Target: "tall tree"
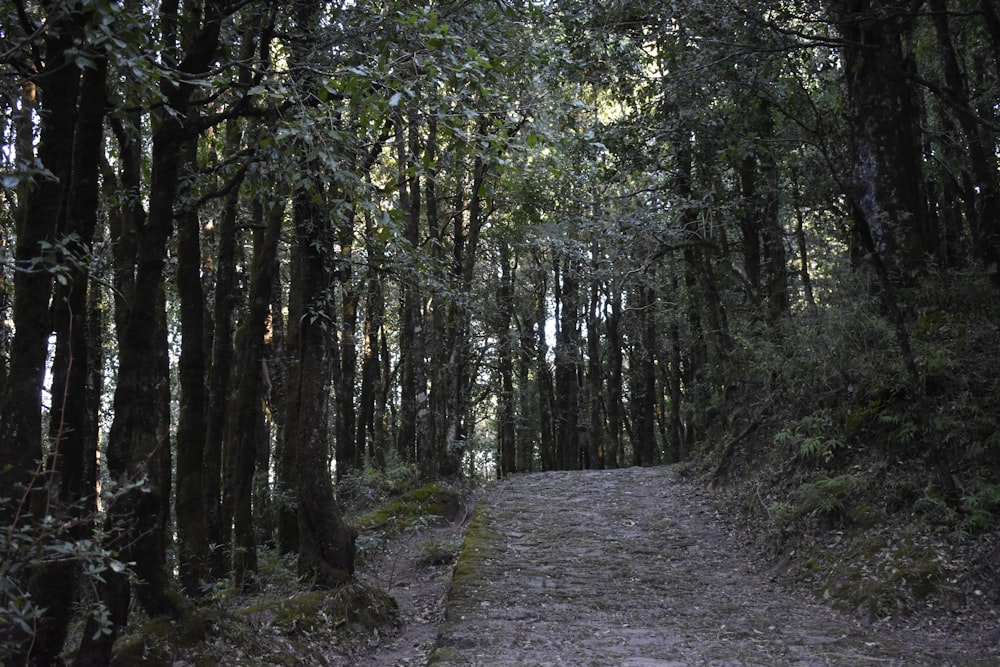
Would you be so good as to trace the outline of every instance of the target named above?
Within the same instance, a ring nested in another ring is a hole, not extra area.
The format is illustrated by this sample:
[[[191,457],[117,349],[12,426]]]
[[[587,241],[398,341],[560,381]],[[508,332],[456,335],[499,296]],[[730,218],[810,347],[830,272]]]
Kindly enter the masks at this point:
[[[292,200],[292,213],[295,238],[292,271],[298,275],[302,311],[299,318],[289,322],[288,336],[296,341],[288,347],[296,353],[294,385],[289,387],[289,406],[294,415],[289,421],[296,428],[289,436],[296,449],[294,456],[299,572],[321,587],[330,588],[346,583],[354,571],[356,533],[342,518],[330,475],[329,418],[331,380],[334,370],[333,339],[336,315],[333,278],[335,274],[334,258],[335,216],[328,213],[322,204],[323,198],[337,187],[337,174],[325,174],[315,162],[296,179]],[[293,59],[298,66],[306,64],[310,55],[302,46],[316,38],[321,24],[319,10],[313,3],[299,2],[294,5],[294,25],[301,40],[293,44]],[[303,95],[305,114],[318,107],[317,82],[304,67],[297,82]],[[327,138],[304,131],[301,145],[313,147]]]
[[[26,76],[21,101],[24,113],[34,106],[39,122],[37,149],[32,150],[30,115],[14,127],[18,136],[18,203],[15,215],[13,338],[10,343],[10,359],[0,390],[0,458],[4,459],[3,481],[9,496],[0,506],[0,522],[9,536],[37,521],[81,519],[94,504],[85,482],[96,467],[96,414],[89,414],[91,369],[88,351],[88,273],[86,262],[97,223],[98,182],[97,178],[105,103],[104,84],[107,60],[84,36],[90,23],[101,18],[96,11],[81,11],[46,2],[32,18],[22,7],[19,17],[26,41],[6,54]],[[77,580],[75,563],[35,563],[32,571],[19,571],[13,588],[5,587],[3,598],[25,589],[43,611],[33,641],[22,643],[10,660],[18,665],[28,657],[42,665],[55,660],[65,640],[74,590],[64,582]],[[42,462],[42,394],[49,335],[55,325],[56,355],[53,367],[53,399],[46,462]],[[12,624],[0,631],[0,641],[6,648],[25,638],[19,626]],[[41,22],[37,33],[29,22],[36,18]],[[79,536],[84,527],[81,523],[69,536]],[[54,296],[51,321],[49,299]]]
[[[965,173],[959,193],[965,201],[965,208],[975,252],[993,281],[1000,285],[1000,183],[995,161],[989,157],[996,142],[997,132],[984,127],[970,99],[968,76],[964,74],[952,36],[952,21],[947,0],[929,0],[942,82],[940,93],[946,107],[942,119],[946,124],[960,128],[960,136],[954,138],[957,155],[967,156],[967,163],[959,167]],[[950,225],[941,234],[954,242],[961,232]],[[996,11],[983,4],[984,18],[997,22]],[[942,177],[946,188],[951,181],[948,177]],[[951,245],[941,244],[946,249]]]
[[[297,252],[305,312],[289,333],[297,338],[297,385],[289,388],[293,403],[297,408],[295,441],[296,506],[297,510],[299,571],[322,587],[335,587],[346,582],[354,571],[355,531],[344,523],[335,497],[329,470],[328,428],[330,381],[332,359],[330,341],[333,318],[329,296],[329,249],[323,245],[329,242],[328,222],[322,209],[309,200],[310,194],[296,196],[294,212]]]
[[[266,196],[257,204],[255,217],[262,223],[255,231],[247,317],[238,337],[238,361],[239,377],[233,409],[233,423],[240,426],[231,433],[233,455],[226,477],[233,496],[233,577],[238,587],[245,588],[251,583],[257,568],[256,545],[252,498],[255,464],[260,450],[269,448],[270,444],[263,426],[263,408],[266,390],[263,373],[265,341],[276,269],[277,248],[284,219],[284,203],[281,197]]]
[[[107,443],[107,463],[110,476],[123,489],[141,481],[141,489],[135,488],[109,511],[110,524],[125,523],[122,556],[133,563],[140,582],[135,586],[137,597],[149,615],[179,618],[195,634],[200,626],[192,605],[177,591],[167,564],[168,525],[171,484],[171,455],[168,412],[164,423],[164,396],[169,410],[169,376],[165,306],[162,289],[168,242],[172,234],[183,143],[200,126],[188,115],[195,89],[192,81],[205,73],[214,61],[222,25],[231,10],[222,0],[204,4],[163,4],[160,15],[163,65],[171,75],[162,77],[159,91],[168,105],[154,114],[152,126],[148,214],[136,233],[138,241],[132,290],[126,296],[124,316],[119,320],[119,364],[113,404],[114,418]],[[109,602],[113,619],[125,619],[130,600],[121,583],[110,585],[117,593]]]
[[[181,194],[184,202],[177,218],[177,260],[176,277],[180,308],[181,350],[178,365],[179,399],[176,442],[177,462],[177,477],[174,505],[177,527],[179,584],[190,594],[198,594],[204,584],[209,581],[208,542],[202,474],[206,400],[205,383],[206,356],[205,351],[205,311],[201,275],[203,267],[199,212],[194,191]],[[197,143],[193,139],[183,142],[183,171],[190,174],[188,181],[193,181],[193,173],[197,168]]]
[[[43,33],[41,48],[35,50],[41,60],[28,64],[38,71],[25,85],[24,104],[33,104],[37,98],[40,125],[36,155],[31,157],[32,173],[26,177],[21,192],[23,198],[16,212],[16,230],[13,321],[14,333],[0,408],[0,454],[7,463],[5,482],[25,500],[25,490],[39,477],[42,454],[41,405],[48,336],[50,332],[49,305],[53,284],[52,271],[58,269],[58,256],[53,252],[60,220],[64,219],[67,190],[65,186],[72,178],[72,153],[64,148],[73,144],[81,70],[73,57],[76,41],[81,38],[86,21],[84,16],[51,3],[43,8],[47,15],[42,18],[50,28]],[[0,508],[5,524],[15,521],[19,512],[26,509],[8,505]]]
[[[831,11],[844,38],[842,47],[853,159],[853,170],[850,195],[856,222],[869,249],[882,264],[893,284],[908,284],[921,269],[926,254],[937,242],[928,226],[920,158],[920,144],[916,129],[918,118],[910,82],[910,64],[903,50],[903,43],[913,24],[913,15],[893,3],[864,0],[832,4]]]

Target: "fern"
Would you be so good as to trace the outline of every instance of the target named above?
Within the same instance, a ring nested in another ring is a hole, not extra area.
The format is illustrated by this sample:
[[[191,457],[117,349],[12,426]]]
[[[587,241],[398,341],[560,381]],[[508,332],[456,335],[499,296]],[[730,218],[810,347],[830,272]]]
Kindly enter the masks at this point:
[[[843,447],[843,442],[838,438],[831,435],[837,431],[828,412],[824,411],[788,422],[785,428],[774,435],[772,440],[775,445],[797,447],[799,455],[805,459],[818,459],[828,463],[835,457],[835,452]]]
[[[959,532],[963,534],[973,534],[987,531],[995,527],[997,522],[996,512],[1000,510],[1000,484],[994,483],[988,483],[979,478],[971,486],[971,492],[962,497],[962,507],[968,514],[959,527]]]

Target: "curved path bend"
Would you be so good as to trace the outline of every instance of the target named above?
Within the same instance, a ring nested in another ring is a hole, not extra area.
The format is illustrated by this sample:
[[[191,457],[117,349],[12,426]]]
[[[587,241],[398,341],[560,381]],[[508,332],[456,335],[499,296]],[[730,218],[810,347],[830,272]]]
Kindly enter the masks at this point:
[[[707,493],[679,480],[673,467],[577,472],[556,472],[515,476],[494,485],[480,502],[455,569],[444,622],[429,664],[434,667],[485,666],[499,667],[564,665],[637,667],[830,665],[858,667],[868,665],[1000,665],[1000,655],[976,653],[964,640],[928,629],[903,631],[862,627],[851,618],[784,588],[760,569],[758,556],[728,531],[716,515]]]

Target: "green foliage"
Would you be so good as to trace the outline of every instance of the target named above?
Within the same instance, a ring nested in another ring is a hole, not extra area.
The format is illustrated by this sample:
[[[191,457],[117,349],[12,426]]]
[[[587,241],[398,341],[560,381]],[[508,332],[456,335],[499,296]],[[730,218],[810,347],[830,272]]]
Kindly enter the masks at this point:
[[[837,519],[842,518],[851,503],[856,501],[858,491],[862,489],[868,481],[863,477],[851,474],[845,474],[832,477],[822,477],[814,481],[803,484],[794,495],[802,514],[815,513],[824,516]]]
[[[58,518],[52,515],[35,517],[23,503],[10,498],[0,498],[4,516],[14,517],[10,523],[0,526],[0,626],[16,629],[19,639],[5,632],[0,634],[0,659],[15,651],[22,641],[34,635],[36,625],[46,613],[32,598],[28,583],[31,577],[55,566],[71,566],[83,574],[83,586],[94,589],[107,572],[128,573],[128,565],[119,560],[115,551],[107,546],[114,543],[114,535],[101,529],[101,516],[95,513],[83,513],[77,518]],[[83,612],[97,621],[98,633],[110,633],[111,624],[107,608],[99,601],[95,601]],[[103,496],[104,507],[110,507],[126,493],[144,488],[142,482],[116,489],[109,484]]]
[[[434,566],[447,565],[455,561],[460,545],[455,542],[441,542],[432,540],[421,543],[416,559],[416,564],[421,567],[429,567]]]
[[[819,461],[830,463],[834,458],[837,451],[844,447],[842,439],[836,435],[838,430],[834,424],[830,411],[822,411],[785,423],[784,428],[773,436],[773,443],[780,447],[790,447],[798,451],[798,455],[807,460]]]
[[[818,548],[807,562],[807,570],[820,580],[819,589],[822,594],[847,611],[871,618],[916,610],[924,606],[927,598],[946,586],[947,574],[939,554],[934,548],[907,540],[891,545],[882,544],[878,539],[862,535],[837,545],[836,549]]]
[[[202,612],[211,618],[212,637],[205,641],[193,641],[184,637],[168,619],[159,618],[132,624],[128,633],[116,642],[114,664],[124,666],[139,665],[168,667],[179,664],[209,667],[220,665],[238,665],[242,667],[272,667],[276,665],[329,664],[332,647],[341,648],[350,642],[365,643],[380,632],[399,624],[399,616],[396,602],[384,592],[362,582],[351,582],[333,591],[310,591],[298,586],[266,586],[266,590],[253,598],[234,597],[225,608],[203,608]]]
[[[966,536],[991,530],[1000,526],[1000,483],[985,480],[981,477],[976,477],[965,488],[961,501],[961,507],[966,516],[957,527],[957,533],[961,536]]]
[[[353,632],[359,629],[370,630],[395,621],[396,603],[386,593],[362,583],[350,583],[332,591],[318,591],[303,593],[291,597],[279,596],[238,610],[237,615],[244,618],[253,625],[273,629],[287,636],[311,633],[325,627],[339,627],[347,624]]]
[[[958,523],[958,512],[933,488],[929,487],[924,490],[923,495],[914,502],[913,509],[926,521],[931,525],[951,527]]]
[[[453,516],[460,504],[461,497],[459,491],[435,482],[412,490],[390,500],[383,506],[358,518],[356,524],[362,533],[377,533],[387,537],[401,533],[412,532],[437,522],[448,516]]]
[[[889,443],[894,445],[901,446],[911,444],[916,438],[918,429],[916,424],[910,419],[904,416],[887,412],[880,412],[877,417],[877,422],[881,425],[887,427]]]
[[[77,273],[86,273],[92,261],[91,250],[87,245],[82,243],[78,234],[71,233],[54,240],[41,240],[38,245],[38,254],[23,262],[15,262],[1,255],[0,262],[15,271],[21,271],[29,273],[43,272],[48,273],[61,285],[68,285]]]
[[[393,461],[383,470],[368,466],[360,470],[351,470],[344,474],[338,482],[337,490],[339,498],[347,504],[361,508],[384,503],[390,498],[400,495],[416,487],[418,476],[416,464]]]
[[[797,515],[797,510],[796,505],[788,501],[773,501],[767,505],[767,512],[769,519],[774,525],[780,529],[784,529]]]

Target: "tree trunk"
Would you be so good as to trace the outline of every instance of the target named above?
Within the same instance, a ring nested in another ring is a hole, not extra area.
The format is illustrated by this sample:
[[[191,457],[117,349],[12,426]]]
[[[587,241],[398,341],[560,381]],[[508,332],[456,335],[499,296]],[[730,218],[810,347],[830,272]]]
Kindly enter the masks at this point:
[[[233,526],[233,579],[238,588],[245,589],[252,584],[257,567],[256,544],[252,499],[256,458],[260,449],[270,448],[263,426],[263,406],[266,392],[262,370],[264,361],[264,346],[271,300],[271,292],[276,270],[277,247],[284,215],[284,206],[273,204],[267,212],[266,225],[255,232],[247,316],[238,340],[239,378],[236,395],[234,424],[239,425],[234,434],[233,466],[226,476],[234,497]],[[257,204],[255,216],[264,222],[264,204]]]
[[[286,321],[285,356],[286,383],[285,402],[282,407],[284,414],[284,435],[275,453],[277,485],[276,493],[278,500],[277,516],[278,544],[282,553],[299,553],[299,525],[298,512],[295,500],[298,486],[298,448],[300,408],[299,392],[301,360],[299,327],[305,314],[303,264],[299,256],[302,252],[298,244],[293,243],[291,248],[290,277],[288,296],[288,317]]]
[[[682,415],[682,407],[683,395],[682,391],[683,369],[681,338],[680,334],[679,317],[675,315],[671,318],[669,330],[670,338],[670,365],[668,389],[669,393],[669,412],[667,434],[667,445],[674,455],[675,460],[682,461],[686,452],[684,434],[684,427]],[[673,293],[679,293],[676,275],[672,279]]]
[[[342,286],[341,313],[340,325],[338,329],[339,345],[339,354],[336,362],[339,366],[335,390],[336,404],[335,416],[337,465],[336,472],[338,479],[349,470],[361,470],[364,465],[364,449],[357,449],[357,416],[355,404],[357,373],[357,348],[355,344],[358,316],[358,294],[352,283],[352,259],[355,216],[352,209],[351,214],[341,213],[342,218],[338,221],[337,230],[340,258],[336,271],[338,279]]]
[[[769,102],[763,99],[757,98],[749,101],[749,128],[752,144],[745,151],[739,166],[742,203],[740,226],[742,234],[746,280],[752,288],[754,301],[763,306],[769,321],[773,321],[789,312],[787,270],[783,234],[780,221],[777,161],[773,155],[774,129]],[[681,166],[687,172],[678,177],[689,198],[691,180],[689,150],[685,148]]]
[[[55,24],[45,38],[45,67],[32,83],[40,93],[40,125],[36,162],[53,173],[53,177],[39,176],[25,188],[15,224],[16,238],[13,258],[20,269],[14,276],[13,336],[10,352],[10,362],[0,403],[0,460],[4,461],[3,483],[14,503],[0,506],[2,525],[11,525],[26,508],[17,504],[27,499],[26,488],[40,481],[42,451],[41,406],[50,323],[49,300],[52,293],[52,275],[46,262],[34,264],[40,258],[55,260],[43,251],[42,242],[53,243],[64,209],[71,170],[71,151],[66,149],[73,145],[80,70],[70,63],[75,40],[80,29],[72,15],[53,16]],[[25,94],[24,103],[31,102]]]
[[[114,190],[112,199],[121,202],[120,206],[110,209],[109,226],[113,256],[114,298],[114,322],[117,332],[123,332],[127,324],[135,288],[135,270],[138,247],[138,232],[145,223],[145,211],[141,204],[142,125],[138,113],[124,114],[123,122],[113,119],[112,126],[119,146],[120,166],[117,184],[113,178],[106,179],[106,186]],[[104,628],[94,616],[88,617],[74,663],[83,667],[106,667],[111,657],[112,647],[119,629],[127,623],[131,594],[128,578],[124,573],[108,572],[102,574],[104,581],[97,586],[97,598],[109,610],[110,633],[104,632]],[[114,529],[113,525],[109,520],[106,524],[108,529]],[[112,512],[113,506],[105,509]]]
[[[994,62],[993,64],[997,71],[1000,71],[1000,16],[993,0],[980,0],[980,10],[983,15],[987,31],[990,36]]]
[[[215,280],[212,337],[212,362],[209,370],[206,424],[202,471],[205,519],[209,543],[217,546],[211,554],[211,575],[218,580],[224,578],[229,572],[228,547],[230,543],[230,523],[223,518],[222,501],[223,457],[223,443],[225,438],[228,408],[232,401],[231,390],[232,367],[234,355],[233,332],[233,317],[236,301],[236,259],[239,189],[238,182],[225,199],[219,222],[215,266]],[[227,125],[225,142],[228,152],[235,153],[239,142],[239,128],[234,120]]]
[[[590,289],[589,308],[587,320],[587,373],[589,388],[589,418],[587,460],[587,467],[591,469],[604,469],[605,444],[606,438],[603,415],[604,392],[603,369],[600,339],[601,320],[600,316],[601,290],[601,282],[595,278],[591,280]],[[599,245],[595,240],[592,255],[595,265],[602,253]],[[592,273],[597,273],[598,268],[596,265],[592,267]]]
[[[656,439],[656,360],[657,338],[653,314],[656,300],[655,291],[647,285],[640,284],[634,287],[634,310],[636,314],[635,333],[637,340],[633,343],[630,361],[631,391],[631,419],[633,426],[633,465],[642,466],[656,465],[659,461],[658,449]]]
[[[555,414],[557,465],[559,469],[580,469],[580,442],[579,435],[580,393],[579,373],[581,362],[581,346],[579,326],[580,304],[577,261],[567,260],[561,275],[562,279],[557,300],[560,307],[558,328],[556,332],[555,359]]]
[[[752,291],[751,298],[755,301],[759,300],[761,285],[761,221],[759,197],[757,191],[757,177],[756,160],[752,152],[747,151],[740,161],[739,170],[742,207],[739,222],[742,243],[744,271],[747,282]]]
[[[800,201],[800,189],[797,172],[793,177],[793,198],[792,205],[796,219],[795,237],[797,246],[800,269],[799,273],[802,284],[803,294],[806,304],[812,308],[816,308],[816,302],[812,287],[811,273],[809,263],[808,245],[806,240],[804,218]]]
[[[356,533],[344,523],[335,496],[330,467],[329,418],[331,379],[334,373],[333,339],[336,322],[333,276],[334,272],[334,230],[321,202],[326,194],[323,182],[318,178],[306,186],[297,188],[292,197],[292,218],[295,236],[292,253],[292,285],[290,294],[288,331],[289,373],[285,449],[279,462],[282,468],[294,463],[294,471],[285,470],[285,478],[293,475],[299,573],[321,588],[332,588],[349,580],[354,570]],[[303,37],[307,37],[320,23],[320,6],[316,3],[296,2],[294,20]],[[304,43],[295,46],[292,56],[297,65],[308,59]],[[305,67],[300,82],[310,94],[313,84]],[[317,172],[316,165],[306,164],[302,176]]]
[[[481,233],[488,213],[484,194],[489,173],[489,164],[478,149],[472,162],[468,206],[465,214],[459,209],[453,217],[454,238],[452,271],[457,287],[458,297],[449,303],[448,332],[447,338],[450,342],[447,358],[448,375],[444,425],[439,452],[439,474],[448,477],[457,476],[460,472],[470,426],[472,405],[470,398],[473,392],[473,372],[469,363],[470,339],[470,298]],[[476,137],[489,135],[491,120],[486,115],[480,117]],[[434,135],[436,144],[436,123]]]
[[[330,476],[328,451],[329,380],[332,363],[330,341],[333,313],[326,293],[331,287],[327,281],[329,248],[321,247],[326,231],[325,215],[310,201],[300,201],[308,196],[298,195],[294,212],[303,297],[305,312],[297,323],[298,347],[298,386],[289,391],[296,393],[298,410],[296,446],[297,507],[299,531],[299,573],[310,578],[320,587],[331,588],[346,582],[353,575],[356,533],[344,523],[336,501]]]
[[[361,386],[358,407],[357,450],[362,453],[367,450],[377,469],[384,470],[386,465],[385,452],[386,441],[376,435],[382,430],[377,424],[377,400],[382,391],[382,373],[379,350],[380,338],[385,317],[385,300],[382,284],[383,277],[384,247],[375,237],[373,221],[370,215],[366,215],[366,247],[368,258],[365,297],[364,337]]]
[[[763,256],[763,293],[768,320],[773,322],[789,314],[790,307],[788,295],[788,272],[783,229],[781,224],[779,198],[779,178],[777,162],[773,152],[774,126],[769,103],[765,100],[757,100],[754,105],[754,120],[759,143],[757,151],[757,162],[760,172],[762,189],[760,196],[761,237]]]
[[[269,381],[268,409],[272,447],[267,465],[261,468],[261,459],[258,457],[258,470],[263,474],[268,496],[267,504],[270,515],[269,533],[282,553],[296,553],[297,545],[288,551],[284,550],[281,535],[281,514],[286,504],[282,498],[281,467],[288,433],[286,407],[288,382],[287,327],[284,316],[285,288],[282,281],[281,267],[285,264],[285,258],[279,255],[277,272],[272,290],[269,321],[270,329],[265,347],[265,367]],[[274,482],[269,478],[273,472]]]
[[[993,281],[1000,287],[1000,184],[997,172],[995,149],[983,144],[981,128],[971,114],[958,111],[955,120],[961,127],[963,138],[961,145],[968,157],[968,170],[973,186],[965,189],[968,203],[966,207],[973,244],[973,249]],[[959,64],[957,54],[950,35],[947,0],[930,0],[930,7],[934,22],[939,54],[945,79],[945,90],[950,102],[961,110],[969,109],[968,87]]]
[[[58,284],[52,306],[56,341],[52,373],[52,405],[49,429],[51,446],[46,468],[46,494],[35,503],[35,516],[58,516],[65,520],[93,518],[96,509],[94,477],[98,441],[93,379],[93,360],[90,350],[92,329],[100,324],[89,320],[88,284],[89,276],[82,263],[71,262],[66,271],[67,282]],[[105,90],[106,58],[97,58],[95,67],[83,72],[78,106],[64,228],[60,231],[68,237],[66,247],[71,256],[82,258],[92,247],[97,223],[99,186],[97,177],[99,158],[103,144],[103,120],[106,101]],[[32,570],[31,595],[38,606],[48,610],[36,630],[30,658],[33,665],[55,664],[65,642],[76,593],[79,564],[55,562]],[[70,531],[73,539],[86,537],[86,523]]]
[[[109,514],[112,521],[127,521],[135,527],[129,531],[122,553],[123,559],[135,562],[135,571],[142,583],[137,586],[137,595],[149,615],[180,618],[191,613],[190,607],[172,588],[171,578],[166,568],[166,509],[170,494],[169,443],[160,420],[162,392],[169,392],[169,379],[161,363],[166,344],[165,318],[161,288],[167,243],[172,227],[173,207],[178,179],[177,160],[180,143],[181,127],[176,119],[164,118],[153,139],[152,173],[149,193],[150,213],[141,236],[135,285],[124,330],[119,332],[119,369],[114,401],[114,419],[108,440],[107,461],[112,479],[122,487],[144,479],[143,491],[128,493]]]
[[[920,148],[915,127],[917,119],[912,93],[908,85],[908,65],[902,51],[902,40],[908,20],[888,3],[871,0],[854,0],[830,5],[844,39],[842,51],[848,102],[848,125],[854,162],[851,197],[859,226],[871,252],[877,255],[893,285],[909,284],[923,266],[925,253],[933,247],[933,238],[927,228],[920,161]]]
[[[426,449],[427,391],[424,359],[425,355],[424,320],[419,286],[417,282],[415,267],[411,267],[410,275],[405,278],[401,290],[399,345],[401,370],[400,387],[399,430],[397,436],[397,450],[402,461],[419,461],[420,453]],[[413,249],[418,248],[420,239],[419,228],[421,205],[421,192],[418,174],[406,175],[412,160],[419,152],[419,134],[414,113],[410,114],[408,142],[401,118],[396,122],[400,208],[405,216],[404,240]]]
[[[500,377],[500,387],[497,406],[499,474],[504,476],[518,471],[517,442],[516,423],[517,419],[514,395],[514,366],[513,362],[515,334],[511,329],[514,311],[514,299],[513,294],[515,268],[512,264],[512,254],[509,244],[500,240],[500,269],[501,273],[496,305],[498,309],[495,332],[498,347],[497,354],[498,373]]]
[[[558,469],[558,459],[556,445],[554,422],[554,401],[552,376],[548,356],[549,349],[546,328],[548,320],[548,310],[546,306],[547,291],[546,270],[540,264],[536,270],[536,277],[534,301],[534,322],[536,343],[535,352],[535,368],[539,421],[539,435],[538,448],[543,471]]]
[[[607,400],[607,422],[608,434],[605,450],[605,467],[616,468],[622,464],[622,438],[624,418],[623,387],[623,368],[624,364],[623,351],[625,347],[621,329],[622,315],[622,289],[617,280],[613,285],[605,323],[607,334],[606,350],[608,359]]]
[[[539,414],[539,402],[537,398],[539,382],[532,383],[532,370],[535,363],[535,354],[536,340],[533,334],[531,311],[529,301],[529,308],[515,309],[515,318],[519,340],[516,357],[518,418],[515,426],[516,454],[516,467],[519,472],[534,472],[539,430],[534,416]]]
[[[149,214],[139,237],[134,289],[124,329],[119,332],[119,369],[114,401],[115,416],[108,439],[107,458],[110,477],[121,486],[144,480],[142,491],[129,491],[109,513],[109,520],[129,522],[121,557],[135,563],[134,570],[140,582],[136,587],[137,597],[150,616],[167,616],[181,621],[192,636],[203,631],[190,602],[177,592],[166,562],[167,524],[170,490],[170,461],[169,424],[162,421],[169,418],[169,368],[162,287],[168,242],[172,232],[179,173],[179,151],[188,129],[186,113],[194,87],[165,77],[160,86],[172,112],[154,113],[150,179],[148,194]],[[178,69],[187,74],[203,74],[214,59],[224,12],[219,0],[206,3],[205,18]],[[176,20],[177,6],[163,6],[164,56],[170,59],[176,36],[169,30]],[[113,613],[118,614],[127,600],[118,600]]]
[[[53,465],[63,466],[55,459],[51,459],[46,472],[42,458],[42,395],[51,322],[49,312],[53,273],[66,268],[59,253],[46,252],[43,243],[54,244],[64,219],[73,165],[71,151],[66,148],[73,145],[80,71],[72,62],[71,51],[82,30],[78,15],[52,13],[53,26],[44,39],[44,68],[24,89],[22,102],[26,107],[33,104],[32,94],[40,91],[39,128],[37,156],[25,155],[31,164],[50,170],[52,175],[37,175],[18,192],[21,203],[14,222],[15,231],[14,258],[17,270],[14,275],[13,335],[10,351],[10,362],[0,401],[0,484],[9,500],[0,503],[0,524],[4,531],[24,527],[27,522],[50,515],[56,508],[51,506],[56,490]],[[38,629],[39,634],[60,646],[32,647],[29,636],[13,623],[0,627],[0,642],[13,645],[22,641],[20,654],[10,656],[11,667],[24,664],[28,652],[47,655],[60,650],[68,620],[63,607],[46,614]],[[65,595],[42,578],[46,573],[36,568],[34,582],[16,579],[4,582],[14,588],[1,594],[4,601],[30,587],[44,605],[60,604]],[[63,312],[63,349],[69,352],[68,323]],[[54,450],[57,454],[62,444],[55,442]]]
[[[436,184],[433,169],[427,176],[423,190],[432,266],[439,272],[437,278],[443,287],[429,296],[431,306],[428,310],[429,335],[425,337],[430,389],[427,406],[428,429],[424,447],[419,451],[419,466],[423,478],[436,478],[443,460],[448,425],[453,418],[451,397],[455,389],[455,373],[452,367],[452,354],[459,344],[457,323],[458,309],[446,293],[459,290],[453,257],[449,263],[445,246],[445,228],[438,216]],[[424,163],[432,163],[435,157],[433,152],[436,146],[436,122],[430,120]],[[461,252],[461,222],[456,219],[452,251],[458,256]],[[460,188],[456,199],[461,202],[463,195]]]
[[[205,515],[204,481],[202,474],[206,428],[205,397],[204,305],[202,287],[202,260],[199,213],[196,207],[186,206],[177,218],[177,259],[176,278],[180,309],[181,350],[178,365],[179,403],[176,438],[177,476],[174,503],[176,521],[178,570],[181,587],[190,595],[200,595],[204,584],[209,581],[209,544]],[[196,142],[189,139],[182,146],[183,172],[193,172],[197,169]],[[187,201],[195,201],[194,193],[187,193]]]

